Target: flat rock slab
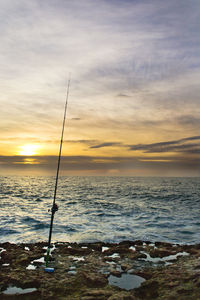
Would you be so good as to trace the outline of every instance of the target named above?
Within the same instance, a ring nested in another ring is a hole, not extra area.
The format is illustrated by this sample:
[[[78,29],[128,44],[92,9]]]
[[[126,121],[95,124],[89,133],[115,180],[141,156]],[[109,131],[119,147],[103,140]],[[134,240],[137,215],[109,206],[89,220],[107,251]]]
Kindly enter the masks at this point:
[[[200,299],[200,245],[180,245],[160,242],[152,243],[148,241],[125,241],[118,244],[102,243],[86,243],[82,244],[70,243],[55,243],[52,248],[50,259],[49,266],[54,268],[54,273],[48,273],[44,271],[47,244],[42,242],[33,244],[16,244],[6,243],[0,244],[0,299],[25,299],[34,300],[39,299],[78,300],[116,300],[158,299],[181,300]],[[142,278],[141,282],[137,286],[123,283],[125,278]],[[115,282],[120,284],[112,284],[111,278],[116,278]]]

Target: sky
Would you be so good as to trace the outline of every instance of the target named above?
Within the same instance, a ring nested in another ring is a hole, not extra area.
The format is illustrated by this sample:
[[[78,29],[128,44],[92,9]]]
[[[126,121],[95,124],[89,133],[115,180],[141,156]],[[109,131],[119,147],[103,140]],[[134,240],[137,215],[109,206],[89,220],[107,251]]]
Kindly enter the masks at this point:
[[[200,8],[200,2],[196,0],[72,0],[0,0],[0,34],[1,38],[0,59],[0,175],[54,175],[56,170],[67,85],[70,73],[71,79],[61,165],[61,175],[101,175],[124,176],[200,176]]]

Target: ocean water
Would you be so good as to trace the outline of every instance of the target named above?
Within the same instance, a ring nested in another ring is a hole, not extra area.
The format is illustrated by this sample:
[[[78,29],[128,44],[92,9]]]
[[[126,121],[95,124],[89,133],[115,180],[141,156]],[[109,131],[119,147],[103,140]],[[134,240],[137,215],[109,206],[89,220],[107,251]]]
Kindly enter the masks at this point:
[[[60,177],[56,201],[59,206],[59,210],[55,215],[52,241],[85,242],[101,241],[110,242],[117,242],[125,240],[137,240],[164,241],[178,243],[200,243],[200,178],[152,178],[130,177]],[[0,177],[0,242],[28,242],[47,241],[51,214],[49,210],[52,204],[55,181],[55,177],[11,177]]]

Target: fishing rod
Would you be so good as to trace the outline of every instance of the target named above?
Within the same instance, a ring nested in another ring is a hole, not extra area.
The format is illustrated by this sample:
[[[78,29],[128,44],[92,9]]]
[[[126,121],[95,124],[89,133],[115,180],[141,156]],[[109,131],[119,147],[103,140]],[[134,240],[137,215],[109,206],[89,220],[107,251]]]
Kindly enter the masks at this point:
[[[70,82],[70,78],[69,77],[67,88],[66,100],[65,102],[64,115],[62,129],[60,144],[60,148],[59,152],[57,169],[55,185],[53,201],[51,211],[51,218],[49,232],[49,236],[47,250],[46,260],[46,264],[45,271],[48,272],[53,272],[54,270],[54,268],[48,268],[49,258],[51,245],[51,241],[53,226],[54,215],[55,213],[58,209],[58,207],[55,201],[56,201],[57,190],[59,174],[61,157],[63,140],[65,124],[67,108],[69,95]]]

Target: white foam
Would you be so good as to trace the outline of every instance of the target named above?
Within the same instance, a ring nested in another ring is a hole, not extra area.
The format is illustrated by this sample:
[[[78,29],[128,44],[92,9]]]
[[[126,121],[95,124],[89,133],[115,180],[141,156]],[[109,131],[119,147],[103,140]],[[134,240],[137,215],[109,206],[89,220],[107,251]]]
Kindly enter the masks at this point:
[[[28,270],[35,270],[37,267],[32,264],[30,264],[25,268]]]
[[[140,252],[144,254],[148,257],[144,258],[140,258],[140,260],[143,260],[155,263],[162,262],[163,262],[167,265],[172,264],[168,261],[176,260],[178,258],[176,257],[183,256],[187,256],[190,254],[186,252],[180,252],[174,255],[171,255],[160,258],[161,257],[152,257],[147,253],[143,251]]]
[[[129,249],[135,251],[136,251],[136,248],[134,246],[130,246]]]
[[[106,261],[107,264],[115,265],[116,263],[112,261]]]
[[[36,262],[37,264],[37,262],[42,263],[44,263],[45,262],[44,257],[41,257],[41,258],[33,260],[31,263],[32,263]]]
[[[107,257],[114,258],[120,258],[120,255],[118,253],[114,253],[111,255]]]
[[[52,253],[56,248],[55,244],[54,243],[52,248],[50,248],[50,250],[49,255],[53,254]],[[45,246],[41,249],[47,250],[48,248],[49,247]]]
[[[73,270],[69,270],[71,271],[68,271],[68,274],[72,275],[76,275],[77,271]]]
[[[78,257],[70,256],[70,258],[71,258],[75,261],[85,261],[85,257],[81,256],[83,257]]]
[[[107,247],[102,247],[102,252],[104,252],[110,249]]]
[[[151,243],[148,245],[155,248],[153,249],[157,249],[157,246],[156,248],[155,243]]]
[[[6,251],[6,249],[2,248],[0,248],[0,255],[1,253]],[[1,260],[1,255],[0,258]]]
[[[6,251],[6,249],[2,248],[0,248],[0,255],[1,253]]]
[[[165,266],[170,265],[174,264],[171,262],[165,262]]]
[[[186,252],[180,252],[174,255],[170,255],[166,257],[164,257],[162,258],[166,261],[174,260],[178,258],[176,257],[183,256],[187,256],[190,254]]]
[[[4,292],[3,290],[3,294],[9,295],[20,294],[24,294],[31,293],[35,291],[37,291],[37,289],[35,288],[28,288],[24,289],[13,286],[8,287]]]
[[[56,248],[55,244],[52,245],[54,246],[50,249],[50,253],[52,253]]]

